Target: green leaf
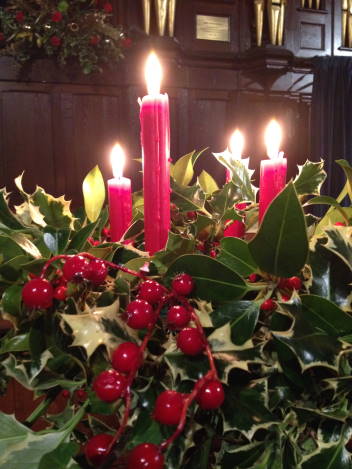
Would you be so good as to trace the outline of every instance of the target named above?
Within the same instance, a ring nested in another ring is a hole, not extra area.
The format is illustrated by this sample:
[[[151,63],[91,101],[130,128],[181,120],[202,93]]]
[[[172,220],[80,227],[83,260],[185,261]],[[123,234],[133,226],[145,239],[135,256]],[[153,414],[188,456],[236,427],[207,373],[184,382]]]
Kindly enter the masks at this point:
[[[207,194],[212,194],[216,191],[220,189],[219,188],[216,182],[212,176],[207,172],[204,169],[199,176],[198,179],[199,184],[204,192]]]
[[[44,230],[43,235],[43,239],[45,244],[52,254],[56,255],[64,253],[66,249],[69,239],[71,231],[67,228],[63,229],[57,229],[47,226]]]
[[[98,165],[96,165],[86,176],[83,182],[83,191],[85,211],[90,222],[95,222],[98,218],[103,207],[105,200],[105,185],[104,180]]]
[[[11,237],[11,236],[4,235],[0,235],[0,252],[3,257],[4,260],[13,260],[15,257],[23,255],[23,251],[18,245]]]
[[[12,285],[7,288],[4,292],[2,296],[2,308],[4,312],[10,314],[14,316],[20,316],[22,308],[21,309],[22,299],[22,287],[18,285]]]
[[[18,220],[10,210],[8,206],[7,199],[7,195],[5,189],[0,189],[0,222],[4,224],[6,226],[14,230],[20,230],[24,228],[24,227]]]
[[[92,236],[94,232],[97,225],[96,223],[90,223],[82,228],[74,234],[69,244],[68,249],[71,250],[71,249],[80,252],[83,250],[87,243],[87,239]]]
[[[349,227],[343,228],[345,227],[332,227],[328,229],[327,228],[326,232],[328,239],[326,246],[325,244],[326,249],[330,250],[344,262],[352,272],[352,244],[351,240],[352,236],[352,229]]]
[[[243,433],[250,439],[259,428],[264,428],[276,422],[276,418],[271,413],[267,407],[268,393],[267,383],[264,379],[254,383],[249,387],[241,389],[234,386],[225,389],[225,401],[221,408],[224,419],[224,431],[237,430]]]
[[[193,186],[189,187],[179,185],[174,182],[171,183],[172,188],[171,201],[176,204],[180,211],[194,211],[198,210],[202,211],[204,208],[205,199],[205,195],[203,191],[197,186]]]
[[[39,469],[67,469],[68,465],[73,462],[72,457],[78,452],[79,448],[78,444],[73,442],[64,443],[59,446],[53,451],[44,455],[40,461]]]
[[[332,336],[338,337],[352,333],[352,317],[343,311],[330,301],[324,298],[314,295],[301,295],[302,307],[302,313],[305,319],[315,328],[323,331]]]
[[[239,274],[245,277],[256,271],[258,267],[255,262],[253,258],[249,249],[248,243],[238,238],[226,237],[221,240],[221,248],[220,253],[217,258],[218,261],[226,265],[233,270]]]
[[[192,150],[192,152],[185,155],[178,159],[174,165],[172,172],[172,175],[178,185],[187,186],[191,181],[194,175],[193,165],[192,158],[196,152]]]
[[[38,469],[42,459],[46,454],[51,453],[64,441],[82,418],[85,412],[85,408],[83,405],[80,409],[67,424],[64,429],[57,431],[34,432],[17,421],[14,416],[0,413],[0,467],[8,469],[18,469],[21,467],[28,469]]]
[[[232,182],[228,182],[230,183],[224,185],[222,189],[213,193],[212,197],[209,202],[209,204],[213,211],[216,216],[221,220],[225,220],[233,217],[228,217],[228,211],[231,210],[233,211],[233,208],[236,202],[240,201],[240,196],[237,188]],[[238,214],[237,218],[232,219],[243,220]]]
[[[55,228],[61,229],[62,228],[74,228],[74,219],[70,209],[70,201],[66,201],[63,196],[58,198],[55,198],[49,194],[48,194],[40,187],[38,187],[32,197],[36,205],[39,206],[40,211],[44,216],[45,223]]]
[[[292,181],[273,201],[270,205],[265,215],[259,230],[255,237],[249,244],[249,248],[254,260],[256,261],[261,270],[280,277],[289,277],[297,274],[303,267],[306,261],[308,253],[308,240],[304,214],[296,194]]]
[[[317,162],[306,161],[302,166],[298,165],[299,173],[294,182],[295,189],[298,195],[319,195],[321,187],[325,180],[327,175],[324,169],[324,160]]]
[[[0,354],[4,354],[14,352],[20,352],[29,351],[29,334],[22,334],[11,337],[12,333],[11,332],[1,339],[0,344]]]
[[[160,274],[165,273],[170,265],[181,255],[194,252],[195,248],[195,240],[190,239],[170,232],[165,250],[157,252],[153,257],[153,263],[157,268]]]
[[[216,260],[206,256],[200,255],[189,255],[181,256],[171,265],[166,274],[169,280],[174,276],[179,273],[185,272],[192,276],[195,282],[195,290],[191,294],[199,298],[211,301],[228,301],[242,297],[245,293],[247,288],[245,283],[239,275],[229,268]]]
[[[222,469],[237,468],[247,468],[252,466],[264,452],[266,445],[262,442],[256,442],[246,445],[242,445],[234,450],[225,454],[222,460]]]
[[[346,176],[347,182],[347,188],[351,202],[352,200],[352,168],[347,160],[341,159],[340,160],[336,160],[336,162],[343,170]]]
[[[236,345],[242,345],[251,338],[259,316],[260,304],[253,301],[234,301],[214,306],[214,307],[211,317],[214,327],[221,327],[227,323],[229,323],[231,330],[231,340]]]
[[[305,457],[301,466],[302,469],[315,469],[319,468],[330,469],[351,469],[352,459],[351,454],[345,449],[346,439],[342,437],[338,442],[334,441],[329,443],[320,442],[317,450],[311,455]]]
[[[339,211],[342,216],[344,220],[348,219],[347,213],[346,212],[337,201],[333,197],[327,196],[318,196],[313,198],[306,202],[305,206],[316,205],[329,205],[335,208]]]

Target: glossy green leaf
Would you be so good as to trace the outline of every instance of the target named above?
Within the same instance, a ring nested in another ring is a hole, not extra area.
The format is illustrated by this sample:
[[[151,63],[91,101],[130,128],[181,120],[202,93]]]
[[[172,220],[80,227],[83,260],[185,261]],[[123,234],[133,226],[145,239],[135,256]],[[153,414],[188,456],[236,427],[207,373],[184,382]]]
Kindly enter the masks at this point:
[[[234,344],[238,345],[242,345],[251,338],[259,316],[260,304],[253,301],[233,301],[222,304],[215,305],[211,317],[214,327],[218,328],[229,322],[231,329],[231,339]]]
[[[160,274],[165,273],[170,265],[181,255],[194,252],[195,248],[195,240],[190,239],[180,235],[175,234],[170,232],[165,250],[157,252],[153,257],[153,263],[157,268]]]
[[[221,248],[220,253],[217,258],[218,261],[226,265],[239,274],[245,277],[249,275],[257,270],[257,266],[253,258],[249,249],[248,243],[238,238],[226,237],[221,240]]]
[[[74,219],[70,209],[70,201],[65,200],[64,196],[56,198],[45,192],[41,187],[37,187],[36,191],[32,196],[34,202],[39,208],[41,213],[44,217],[45,223],[55,228],[69,228],[74,229]]]
[[[198,181],[201,187],[206,194],[212,194],[216,191],[220,189],[219,188],[216,182],[212,176],[207,172],[204,169],[199,176]]]
[[[45,244],[52,254],[56,255],[64,253],[68,244],[70,236],[70,230],[66,228],[67,229],[56,229],[48,226],[44,229],[43,238]]]
[[[0,233],[0,253],[4,260],[13,260],[13,258],[23,255],[23,251],[19,246],[11,237],[12,236],[2,235]]]
[[[337,200],[332,197],[328,196],[317,196],[307,201],[305,205],[307,206],[316,205],[328,205],[335,208],[335,209],[339,211],[339,212],[345,221],[348,217],[348,215],[344,208],[337,202]]]
[[[69,464],[73,462],[72,457],[77,453],[79,449],[79,444],[72,442],[62,444],[53,451],[44,455],[40,462],[38,469],[67,469]]]
[[[178,159],[174,165],[172,172],[172,175],[176,182],[178,184],[182,186],[187,186],[191,181],[194,175],[193,165],[192,158],[195,153],[195,151],[187,154]]]
[[[0,222],[4,224],[7,227],[16,230],[20,230],[24,228],[24,227],[19,221],[13,214],[9,208],[8,206],[7,199],[7,195],[5,189],[0,189]]]
[[[330,250],[344,262],[352,272],[352,229],[349,227],[343,228],[345,227],[332,227],[328,229],[327,228],[326,232],[328,240],[327,244],[325,245],[326,249]]]
[[[352,458],[351,454],[346,450],[344,441],[339,441],[326,444],[320,444],[318,449],[311,455],[307,457],[305,457],[301,467],[303,469],[315,469],[319,468],[330,469],[351,469],[352,462]]]
[[[103,207],[105,200],[105,185],[104,180],[98,165],[96,165],[86,176],[83,182],[83,191],[85,211],[88,218],[90,222],[94,223],[98,218]]]
[[[14,352],[20,352],[29,351],[29,334],[22,334],[11,336],[13,334],[9,332],[6,336],[1,339],[0,344],[0,354],[4,354]]]
[[[336,162],[343,170],[346,176],[347,182],[347,188],[351,202],[352,200],[352,168],[347,160],[341,159],[340,160],[336,160]]]
[[[319,195],[321,187],[325,180],[327,175],[324,169],[324,161],[316,162],[306,161],[303,166],[298,165],[299,173],[294,182],[295,188],[298,195]]]
[[[350,314],[346,313],[329,300],[315,295],[301,295],[302,307],[302,313],[305,319],[315,328],[323,331],[332,336],[338,337],[352,333],[352,317]]]
[[[81,252],[87,244],[87,239],[92,236],[96,228],[97,224],[95,223],[90,223],[85,226],[78,231],[76,231],[72,237],[68,246],[68,249],[71,250],[71,249],[76,251]]]
[[[306,261],[308,253],[308,240],[304,214],[296,194],[292,181],[273,201],[269,207],[265,215],[259,230],[255,237],[249,244],[249,248],[252,255],[261,270],[280,277],[289,277],[297,274],[303,267]]]
[[[203,191],[197,186],[193,186],[189,187],[179,185],[174,182],[172,185],[171,201],[176,204],[180,211],[188,211],[203,210],[205,201],[205,195]]]
[[[231,182],[229,182],[223,186],[220,190],[213,193],[212,197],[209,202],[210,207],[212,208],[212,212],[221,220],[226,219],[226,215],[229,210],[233,210],[234,204],[240,200],[240,195],[236,186]],[[237,219],[241,219],[238,215]]]
[[[195,289],[193,294],[199,298],[211,301],[228,301],[242,297],[245,293],[247,288],[245,283],[239,275],[221,263],[209,257],[201,255],[184,255],[180,257],[171,265],[166,274],[169,280],[175,275],[179,273],[185,272],[192,276],[195,282]]]
[[[12,315],[17,316],[21,315],[22,307],[22,287],[18,285],[11,285],[5,290],[2,296],[1,302],[1,306],[4,312]]]

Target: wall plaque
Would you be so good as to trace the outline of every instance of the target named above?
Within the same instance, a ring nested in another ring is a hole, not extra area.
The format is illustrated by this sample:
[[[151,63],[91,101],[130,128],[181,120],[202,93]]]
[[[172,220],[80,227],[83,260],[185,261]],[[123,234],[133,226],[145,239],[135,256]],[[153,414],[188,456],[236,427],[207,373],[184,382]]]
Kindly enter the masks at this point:
[[[198,14],[196,17],[196,38],[198,39],[215,41],[230,42],[230,17],[215,16],[203,15]]]

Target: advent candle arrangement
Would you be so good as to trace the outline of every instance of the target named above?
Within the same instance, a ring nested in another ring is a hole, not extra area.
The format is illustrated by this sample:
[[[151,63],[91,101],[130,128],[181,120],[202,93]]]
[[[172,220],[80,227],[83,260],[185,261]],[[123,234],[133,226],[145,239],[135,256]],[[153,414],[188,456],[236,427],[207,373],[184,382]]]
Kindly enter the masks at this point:
[[[274,198],[282,191],[286,184],[287,164],[287,159],[283,157],[285,155],[280,150],[280,146],[282,135],[280,126],[276,120],[272,120],[267,127],[265,134],[265,139],[267,151],[267,154],[270,159],[261,161],[260,170],[259,208],[259,223],[262,220],[268,207]]]
[[[113,148],[111,154],[111,161],[113,174],[114,178],[109,180],[108,181],[109,211],[111,237],[111,241],[116,242],[120,241],[126,231],[131,223],[132,219],[132,206],[131,183],[130,179],[123,177],[123,170],[125,162],[125,155],[122,147],[117,143]]]
[[[147,61],[145,73],[148,93],[141,101],[140,114],[143,167],[144,216],[145,240],[145,248],[151,255],[165,247],[168,237],[170,226],[170,136],[169,101],[167,94],[160,94],[162,71],[160,63],[155,53],[151,53]]]

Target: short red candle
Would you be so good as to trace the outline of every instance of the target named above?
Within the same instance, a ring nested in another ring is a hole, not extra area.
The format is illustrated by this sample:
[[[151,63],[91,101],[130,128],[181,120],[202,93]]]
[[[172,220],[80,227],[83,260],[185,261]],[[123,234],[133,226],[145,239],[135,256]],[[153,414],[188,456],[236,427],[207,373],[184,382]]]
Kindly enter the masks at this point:
[[[146,69],[146,76],[148,88],[148,95],[141,100],[140,118],[141,126],[141,139],[143,163],[144,220],[145,238],[145,250],[151,254],[164,249],[167,242],[170,225],[170,135],[169,100],[167,94],[160,94],[161,66],[156,56],[153,52],[148,59]]]
[[[120,145],[118,144],[114,146],[111,155],[111,159],[114,178],[109,180],[108,181],[109,211],[111,237],[111,241],[116,242],[120,241],[126,231],[130,225],[132,220],[132,205],[131,184],[131,180],[122,176],[124,161],[124,153]]]
[[[259,223],[262,220],[268,207],[274,198],[282,191],[286,184],[287,164],[287,159],[283,158],[283,153],[279,151],[280,141],[281,143],[281,129],[278,123],[274,119],[268,126],[266,132],[266,138],[267,153],[270,159],[261,161],[260,172],[259,206]]]

